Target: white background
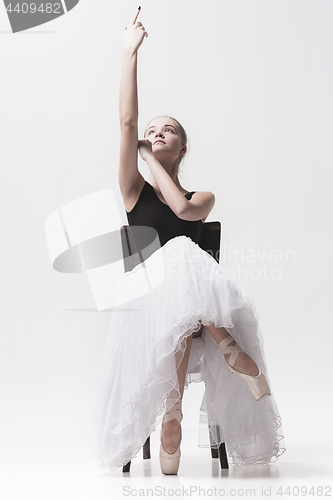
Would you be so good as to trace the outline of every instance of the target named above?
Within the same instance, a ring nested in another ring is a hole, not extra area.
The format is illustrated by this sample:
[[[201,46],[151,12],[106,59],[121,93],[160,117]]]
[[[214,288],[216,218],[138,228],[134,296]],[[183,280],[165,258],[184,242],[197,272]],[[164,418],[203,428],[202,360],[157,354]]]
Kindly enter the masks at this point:
[[[287,451],[273,467],[272,484],[303,484],[305,480],[317,484],[331,484],[332,408],[332,239],[333,67],[333,3],[329,0],[171,0],[167,2],[141,0],[142,11],[139,17],[149,34],[139,50],[139,125],[141,135],[149,119],[166,113],[182,122],[190,138],[189,153],[181,168],[180,182],[186,190],[210,190],[216,195],[216,205],[207,220],[221,220],[223,227],[222,251],[227,250],[226,261],[220,264],[233,270],[253,300],[260,316],[270,377],[283,421]],[[52,268],[47,249],[44,224],[49,214],[64,204],[91,193],[112,187],[125,225],[125,212],[118,184],[119,131],[118,104],[123,32],[138,4],[131,1],[81,0],[73,10],[51,23],[12,35],[4,7],[0,5],[1,115],[1,191],[0,202],[1,224],[1,365],[1,466],[7,480],[4,498],[50,498],[97,498],[108,498],[111,486],[110,476],[122,481],[121,471],[97,473],[97,466],[88,461],[94,452],[100,369],[109,313],[76,311],[96,307],[85,275],[56,273]],[[203,386],[190,387],[185,397],[183,439],[194,430],[188,453],[196,453],[198,411]],[[211,476],[209,451],[201,450],[187,477],[194,479],[208,462],[207,478]],[[261,471],[238,473],[235,467],[229,473],[240,488],[252,477],[263,478]],[[254,263],[233,256],[235,250],[255,253]],[[156,468],[155,479],[162,477],[157,465],[158,432],[153,451]],[[150,171],[140,158],[140,169],[147,180]],[[132,463],[132,469],[142,467],[141,455]],[[19,486],[15,480],[26,472],[25,481]],[[279,251],[283,262],[273,261]],[[45,482],[36,479],[39,473],[44,474]],[[269,266],[265,279],[263,265]],[[238,265],[245,269],[237,275]]]

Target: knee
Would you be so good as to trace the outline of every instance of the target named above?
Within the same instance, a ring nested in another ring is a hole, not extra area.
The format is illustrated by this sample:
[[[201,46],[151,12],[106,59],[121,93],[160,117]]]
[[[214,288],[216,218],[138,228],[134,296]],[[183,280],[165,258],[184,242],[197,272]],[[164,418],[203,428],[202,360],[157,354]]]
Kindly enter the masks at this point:
[[[203,324],[200,329],[196,332],[193,332],[192,335],[193,338],[199,337],[202,333],[204,326]]]

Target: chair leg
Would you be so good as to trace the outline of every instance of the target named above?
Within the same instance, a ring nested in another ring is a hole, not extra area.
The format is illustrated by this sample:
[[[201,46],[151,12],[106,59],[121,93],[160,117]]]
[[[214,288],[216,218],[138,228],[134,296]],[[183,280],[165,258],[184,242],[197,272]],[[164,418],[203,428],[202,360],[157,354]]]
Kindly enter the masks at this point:
[[[217,448],[213,447],[213,442],[212,435],[210,431],[210,428],[211,430],[213,426],[209,425],[209,433],[211,448],[211,457],[213,458],[217,458],[219,457],[219,453]],[[219,437],[219,430],[217,427],[217,433]],[[215,425],[214,427],[216,427]]]
[[[150,449],[150,437],[149,435],[145,442],[143,448],[143,459],[149,459],[151,458]]]
[[[221,469],[227,469],[229,468],[226,450],[224,441],[223,443],[220,444],[218,451],[220,461]]]
[[[229,468],[226,450],[225,444],[226,443],[222,442],[219,447],[218,449],[211,446],[211,454],[212,458],[219,458],[220,460],[221,468],[223,469],[227,469]],[[221,440],[220,431],[219,426],[216,426],[216,436],[218,440]],[[211,445],[212,445],[212,439],[211,432],[210,434],[209,432]],[[209,426],[210,429],[213,426]]]
[[[149,459],[151,458],[150,451],[150,436],[147,437],[146,441],[143,446],[143,459]],[[125,473],[130,471],[131,463],[131,461],[128,462],[128,463],[123,466],[122,472]]]
[[[125,473],[130,471],[131,461],[128,462],[128,463],[123,466],[122,472]]]
[[[218,449],[211,447],[211,454],[212,458],[220,458],[221,469],[227,469],[229,468],[227,456],[226,452],[225,443],[221,443]],[[150,448],[150,437],[149,435],[144,444],[143,449],[143,459],[151,459]],[[125,473],[130,471],[131,461],[130,461],[125,465],[123,467],[122,472]],[[217,429],[218,434],[219,436],[219,429]]]

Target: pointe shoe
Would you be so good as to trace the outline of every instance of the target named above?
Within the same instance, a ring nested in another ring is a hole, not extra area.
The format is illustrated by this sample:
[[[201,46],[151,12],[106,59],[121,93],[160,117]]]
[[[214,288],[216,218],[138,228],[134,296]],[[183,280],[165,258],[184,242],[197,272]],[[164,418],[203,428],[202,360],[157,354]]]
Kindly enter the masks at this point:
[[[161,469],[162,473],[168,475],[177,475],[179,467],[181,453],[180,450],[180,441],[177,448],[174,453],[171,454],[167,452],[163,445],[162,438],[162,429],[161,431],[161,437],[160,452],[159,456]],[[165,415],[163,419],[162,428],[164,423],[165,423],[176,418],[180,423],[183,417],[181,410],[182,400],[175,398],[167,398],[167,410]],[[173,405],[170,411],[170,407],[173,403]]]
[[[259,373],[257,376],[252,376],[242,373],[237,370],[233,368],[235,364],[238,354],[244,352],[236,342],[234,346],[229,346],[229,344],[236,340],[230,335],[218,344],[224,354],[230,354],[229,362],[226,362],[227,367],[230,372],[239,376],[244,380],[247,386],[254,397],[257,401],[261,398],[266,395],[270,395],[270,389],[263,373],[262,373],[258,367]]]

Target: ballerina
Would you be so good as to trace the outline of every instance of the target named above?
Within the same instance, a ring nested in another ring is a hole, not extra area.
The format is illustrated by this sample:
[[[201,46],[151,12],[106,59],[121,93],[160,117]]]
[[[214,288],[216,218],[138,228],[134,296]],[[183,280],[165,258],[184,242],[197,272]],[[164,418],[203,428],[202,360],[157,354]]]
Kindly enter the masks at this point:
[[[182,400],[186,383],[190,381],[189,368],[191,355],[200,366],[201,378],[206,384],[205,399],[210,422],[220,427],[223,438],[215,435],[211,436],[217,447],[224,440],[231,458],[235,464],[269,463],[283,452],[282,437],[279,433],[280,419],[269,385],[258,318],[253,304],[242,287],[226,277],[222,269],[212,257],[198,246],[202,225],[215,205],[215,195],[209,191],[188,191],[180,184],[178,176],[179,165],[187,151],[187,135],[181,124],[174,117],[160,116],[148,122],[142,141],[138,137],[137,53],[148,32],[137,19],[140,12],[139,7],[125,31],[119,106],[121,133],[119,173],[119,183],[128,220],[130,226],[149,226],[155,228],[159,236],[161,247],[148,257],[153,266],[157,255],[164,262],[165,276],[163,282],[150,293],[143,295],[139,293],[127,303],[127,311],[116,310],[111,316],[106,343],[106,360],[104,365],[98,459],[101,465],[114,469],[124,465],[134,457],[163,415],[160,448],[160,465],[163,474],[177,474],[179,469],[181,440]],[[142,287],[141,263],[131,271],[125,273],[117,283],[115,294],[123,300],[129,292]],[[138,170],[138,152],[150,169],[150,175],[146,181]],[[196,280],[191,275],[192,268],[196,269]],[[209,279],[203,274],[209,269]]]

